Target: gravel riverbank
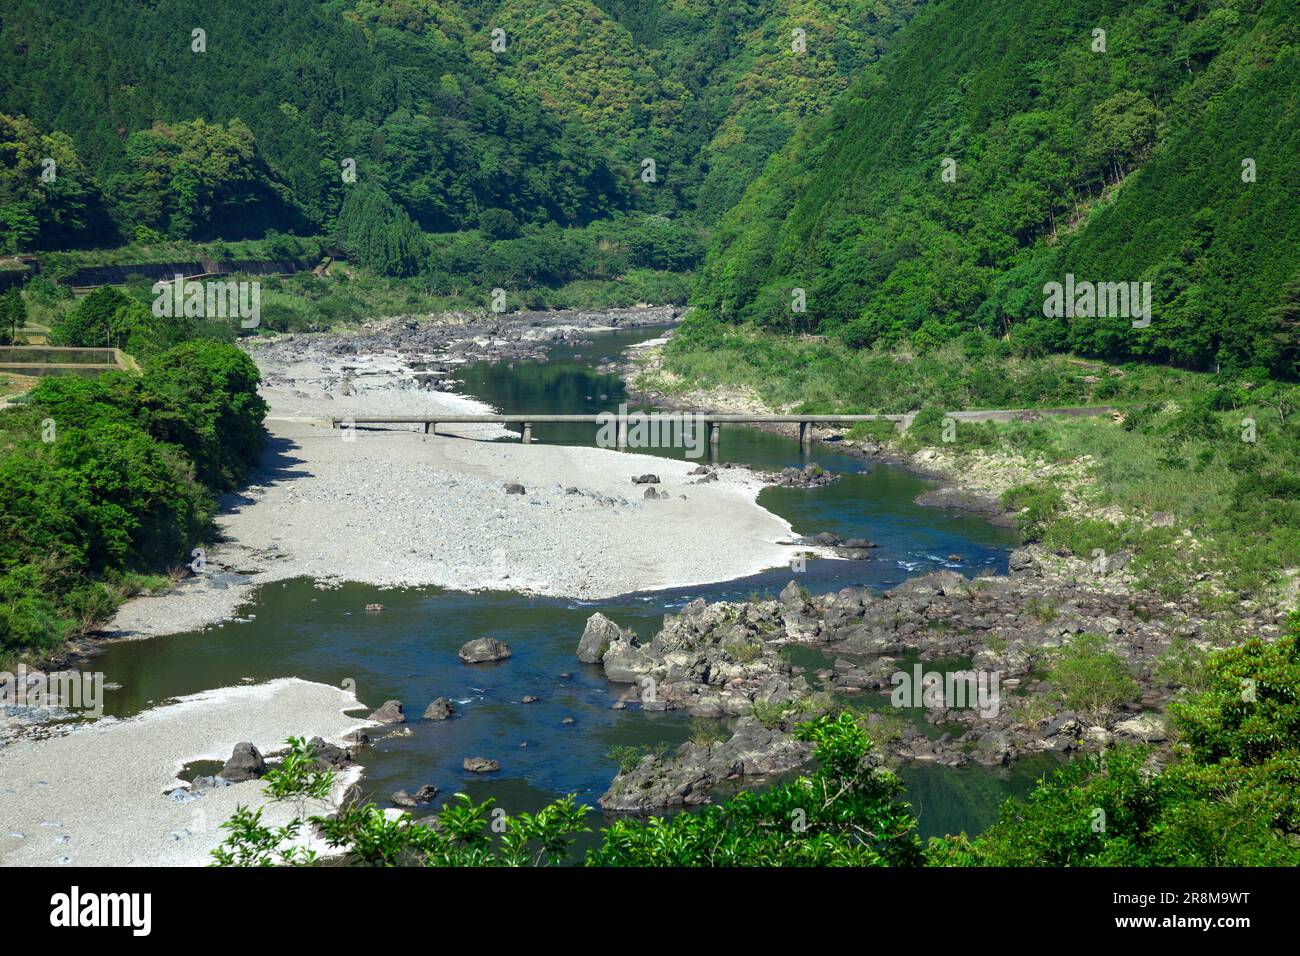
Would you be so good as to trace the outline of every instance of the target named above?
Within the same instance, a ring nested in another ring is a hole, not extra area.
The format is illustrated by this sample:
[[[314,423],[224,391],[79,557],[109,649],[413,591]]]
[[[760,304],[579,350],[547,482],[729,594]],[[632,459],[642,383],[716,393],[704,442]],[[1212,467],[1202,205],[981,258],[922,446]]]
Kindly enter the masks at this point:
[[[133,599],[122,608],[108,629],[109,637],[144,637],[187,630],[232,617],[259,584],[296,577],[391,586],[437,586],[463,590],[498,589],[586,599],[727,580],[789,563],[791,526],[755,503],[763,481],[746,469],[721,469],[707,483],[691,473],[698,464],[595,448],[487,441],[507,433],[496,425],[441,426],[438,435],[423,435],[417,426],[357,427],[353,441],[325,422],[330,417],[491,412],[475,400],[429,387],[415,376],[429,360],[425,353],[401,351],[337,354],[343,337],[325,335],[272,342],[250,348],[264,375],[270,439],[261,470],[241,493],[227,497],[218,524],[224,540],[208,552],[206,568],[166,595]],[[654,500],[632,478],[649,473],[659,477]]]

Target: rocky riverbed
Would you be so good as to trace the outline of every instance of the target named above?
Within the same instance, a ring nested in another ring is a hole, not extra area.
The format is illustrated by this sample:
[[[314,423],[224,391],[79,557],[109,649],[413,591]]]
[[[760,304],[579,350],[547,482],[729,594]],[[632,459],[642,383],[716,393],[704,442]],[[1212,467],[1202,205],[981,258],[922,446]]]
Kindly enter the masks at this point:
[[[345,332],[285,334],[251,345],[266,385],[292,387],[305,381],[319,385],[330,397],[348,396],[378,389],[406,388],[449,390],[451,373],[457,367],[484,361],[541,361],[557,345],[585,343],[590,332],[670,325],[678,320],[683,310],[672,305],[596,310],[522,311],[497,316],[478,313],[450,313],[428,318],[405,317],[381,320]]]
[[[1008,576],[967,579],[952,571],[934,572],[880,594],[858,587],[813,597],[791,582],[776,600],[688,605],[649,640],[642,640],[596,613],[590,620],[576,650],[580,660],[601,665],[610,681],[632,685],[619,706],[684,710],[696,716],[741,716],[729,740],[689,742],[670,755],[649,754],[617,777],[599,802],[604,809],[642,812],[707,802],[715,789],[744,780],[748,783],[797,768],[808,760],[812,750],[793,736],[795,724],[847,703],[860,708],[882,751],[894,760],[935,762],[948,766],[1006,766],[1028,753],[1093,751],[1123,740],[1165,746],[1169,738],[1165,709],[1177,686],[1161,676],[1156,663],[1176,639],[1206,650],[1224,643],[1220,621],[1197,606],[1061,577],[1040,547],[1017,549]],[[1044,676],[1054,653],[1083,633],[1098,633],[1135,679],[1137,690],[1127,699],[1074,710]],[[1254,634],[1276,634],[1281,621],[1267,615],[1244,623]],[[824,666],[791,663],[791,648],[815,650],[824,658]],[[915,684],[917,693],[902,710],[889,707]],[[1124,576],[1123,562],[1101,570],[1100,578]],[[939,679],[928,692],[921,690],[932,674]]]

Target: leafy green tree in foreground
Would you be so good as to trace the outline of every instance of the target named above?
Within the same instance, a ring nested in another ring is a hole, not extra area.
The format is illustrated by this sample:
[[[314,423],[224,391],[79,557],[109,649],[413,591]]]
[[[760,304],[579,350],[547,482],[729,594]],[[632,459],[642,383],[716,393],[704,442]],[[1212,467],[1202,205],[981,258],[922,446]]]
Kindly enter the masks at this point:
[[[866,733],[853,714],[846,711],[834,717],[824,716],[801,727],[800,736],[815,743],[814,757],[819,767],[811,774],[761,792],[742,792],[723,805],[665,819],[619,820],[605,831],[603,845],[587,857],[590,865],[745,866],[916,865],[922,860],[915,819],[908,804],[894,802],[904,787],[898,776],[878,763]]]
[[[1123,747],[1076,761],[1033,792],[1027,802],[1008,801],[995,825],[975,840],[962,836],[930,842],[929,859],[933,864],[1009,866],[1183,866],[1300,865],[1300,615],[1292,615],[1289,633],[1272,644],[1255,638],[1209,657],[1202,682],[1206,691],[1171,705],[1179,738],[1175,761],[1162,771],[1155,767],[1149,747]]]

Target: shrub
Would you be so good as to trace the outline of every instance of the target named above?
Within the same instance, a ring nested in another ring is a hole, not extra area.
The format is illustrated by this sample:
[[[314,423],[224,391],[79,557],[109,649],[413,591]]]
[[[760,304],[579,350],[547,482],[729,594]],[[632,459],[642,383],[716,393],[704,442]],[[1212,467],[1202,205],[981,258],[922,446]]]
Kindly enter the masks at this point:
[[[1015,518],[1018,529],[1027,540],[1037,540],[1041,538],[1051,523],[1065,507],[1064,495],[1058,487],[1045,482],[1031,482],[1008,489],[1002,496],[1002,503],[1010,509],[1020,512]]]
[[[1139,688],[1131,676],[1123,658],[1108,649],[1104,635],[1084,633],[1077,636],[1065,647],[1057,653],[1055,663],[1048,675],[1048,681],[1060,690],[1066,706],[1094,720],[1102,720],[1120,704],[1136,697]]]
[[[1149,764],[1149,747],[1125,746],[1075,761],[1037,788],[1026,801],[1006,801],[994,826],[973,841],[964,835],[931,841],[926,855],[930,864],[998,866],[1294,866],[1300,863],[1300,711],[1296,703],[1300,695],[1300,615],[1292,615],[1288,633],[1272,644],[1256,639],[1212,655],[1205,664],[1206,691],[1171,706],[1180,741],[1178,760],[1159,773]]]

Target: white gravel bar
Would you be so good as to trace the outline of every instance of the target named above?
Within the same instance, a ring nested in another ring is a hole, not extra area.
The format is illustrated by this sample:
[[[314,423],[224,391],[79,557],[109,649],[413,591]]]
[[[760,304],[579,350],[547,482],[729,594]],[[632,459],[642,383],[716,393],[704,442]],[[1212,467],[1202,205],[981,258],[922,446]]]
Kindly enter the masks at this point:
[[[690,473],[699,463],[604,449],[485,440],[507,433],[497,425],[445,425],[427,437],[419,426],[357,426],[352,442],[328,424],[329,417],[481,413],[494,411],[483,403],[455,394],[393,387],[398,373],[389,366],[366,378],[357,395],[330,395],[330,377],[312,378],[310,363],[272,369],[276,385],[262,388],[270,407],[267,424],[271,436],[262,471],[240,494],[228,496],[218,523],[225,540],[208,554],[207,582],[201,573],[168,595],[135,599],[123,607],[109,628],[120,637],[143,637],[189,630],[232,617],[258,584],[298,577],[389,586],[437,586],[461,590],[496,589],[583,599],[731,580],[790,562],[792,526],[756,503],[762,482],[745,469],[720,469],[717,481],[701,483]],[[647,473],[659,476],[658,486],[634,485],[631,478]],[[668,498],[644,499],[647,486],[669,494]],[[523,484],[526,494],[506,494],[506,483]],[[221,570],[243,572],[248,582],[230,580]]]
[[[19,739],[0,749],[0,866],[146,865],[195,866],[211,863],[209,852],[223,842],[228,832],[219,827],[239,806],[264,807],[263,821],[272,826],[286,824],[296,812],[296,805],[269,803],[258,780],[203,791],[203,797],[179,803],[164,794],[182,784],[176,776],[185,764],[198,760],[226,760],[237,742],[250,741],[265,754],[284,749],[288,736],[319,736],[335,744],[351,731],[372,724],[345,712],[362,707],[352,693],[326,685],[288,678],[260,684],[222,688],[191,695],[126,720],[105,718],[77,726],[63,734],[42,739]],[[361,771],[352,769],[338,777],[332,800],[337,801]],[[308,814],[329,810],[332,803],[309,803]],[[308,844],[322,853],[326,849],[318,840]]]

